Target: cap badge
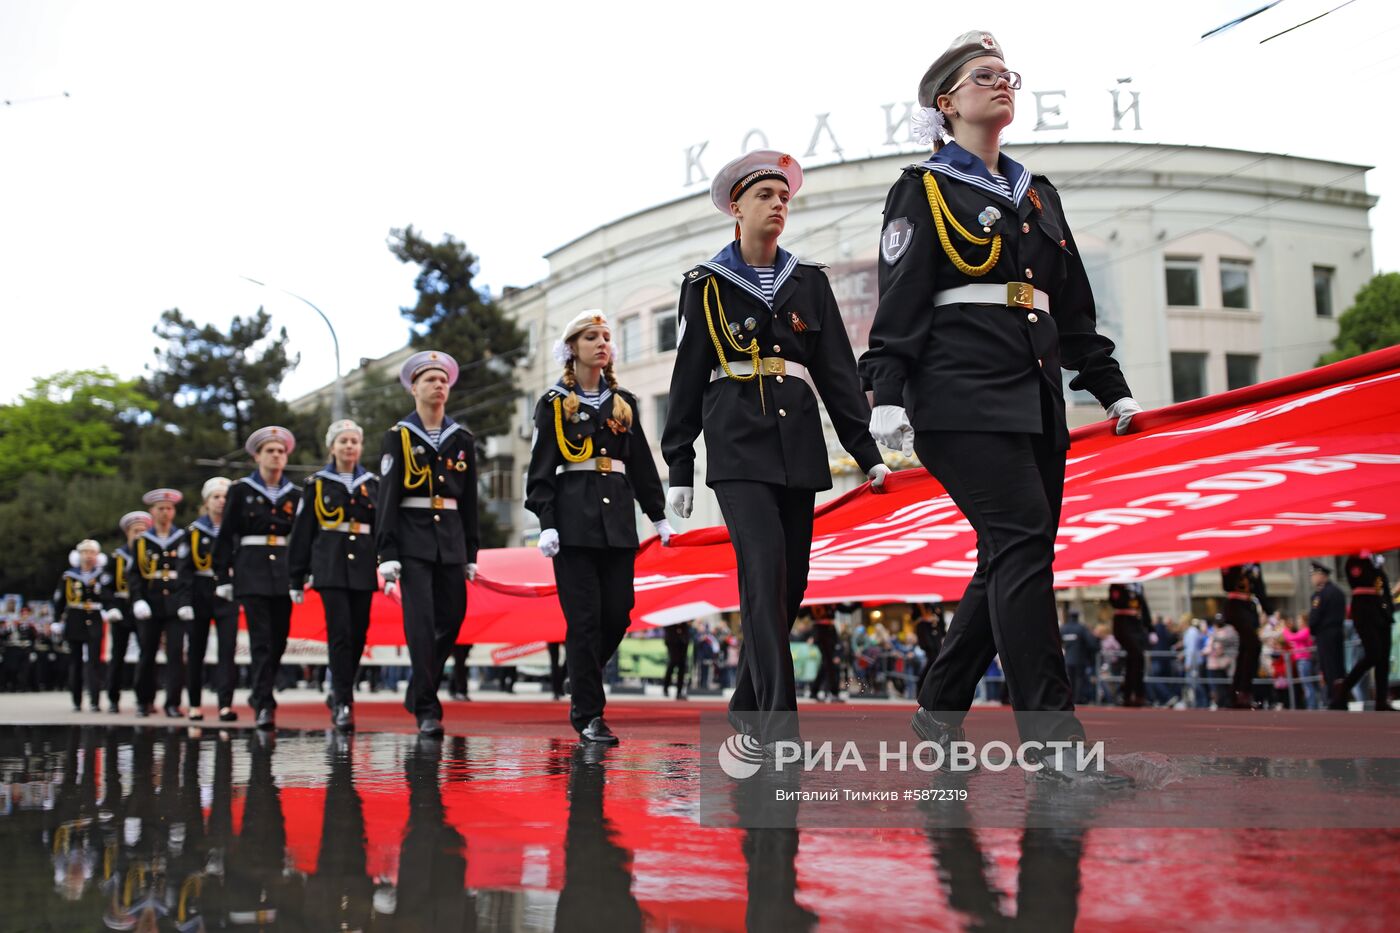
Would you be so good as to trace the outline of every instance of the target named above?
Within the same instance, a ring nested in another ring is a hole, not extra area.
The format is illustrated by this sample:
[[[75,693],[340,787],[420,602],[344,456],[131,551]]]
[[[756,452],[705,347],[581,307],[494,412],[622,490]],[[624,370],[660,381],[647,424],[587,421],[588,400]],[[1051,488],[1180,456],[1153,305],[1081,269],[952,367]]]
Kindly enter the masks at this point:
[[[986,49],[996,49],[996,42],[992,35],[987,33],[983,33],[980,40],[982,47]]]

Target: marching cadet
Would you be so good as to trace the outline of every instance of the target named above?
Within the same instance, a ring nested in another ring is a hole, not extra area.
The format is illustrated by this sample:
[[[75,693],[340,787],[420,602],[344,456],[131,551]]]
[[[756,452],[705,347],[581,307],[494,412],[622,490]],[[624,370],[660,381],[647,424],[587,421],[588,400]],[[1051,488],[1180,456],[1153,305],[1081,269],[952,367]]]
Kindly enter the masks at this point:
[[[1258,563],[1246,563],[1222,568],[1222,584],[1226,598],[1222,614],[1225,622],[1235,628],[1239,636],[1240,645],[1232,686],[1233,694],[1232,709],[1254,709],[1253,686],[1257,674],[1262,646],[1258,632],[1264,616],[1271,611],[1261,567]]]
[[[1071,387],[1091,391],[1125,434],[1138,407],[1112,354],[1113,342],[1095,332],[1095,301],[1056,188],[1000,152],[999,134],[1012,121],[1020,75],[1006,69],[1003,53],[992,34],[976,31],[959,36],[925,73],[918,88],[920,136],[936,148],[930,159],[905,169],[886,198],[878,268],[880,299],[861,366],[864,383],[875,394],[869,432],[884,446],[917,456],[948,492],[978,533],[978,567],[951,621],[948,636],[921,691],[913,729],[927,741],[954,740],[980,680],[994,656],[1000,656],[1014,708],[1048,714],[1023,719],[1025,740],[1075,740],[1085,735],[1074,708],[1058,635],[1052,569],[1068,442],[1060,366],[1079,371]],[[1099,779],[1097,774],[1046,769],[1042,778]],[[943,143],[944,127],[958,142]]]
[[[478,547],[477,480],[475,440],[468,428],[445,414],[449,390],[460,372],[456,361],[442,351],[422,351],[411,356],[401,368],[400,382],[414,399],[416,409],[384,434],[376,538],[380,574],[389,593],[392,585],[400,591],[411,671],[405,706],[416,718],[421,735],[442,735],[442,707],[436,693],[448,658],[466,614],[466,582],[475,579]]]
[[[293,433],[281,426],[265,426],[250,433],[244,448],[254,459],[258,468],[228,487],[223,521],[214,549],[215,592],[217,597],[242,603],[249,635],[251,660],[249,704],[255,712],[257,729],[275,729],[275,681],[289,633],[291,609],[288,551],[288,539],[301,494],[300,489],[283,475],[287,459],[297,444]]]
[[[110,639],[110,654],[106,676],[106,687],[109,713],[119,713],[120,692],[125,673],[127,652],[131,637],[136,631],[135,621],[131,608],[130,581],[137,572],[134,557],[135,541],[154,523],[150,513],[138,510],[125,513],[119,521],[119,527],[125,536],[127,542],[114,551],[109,562],[111,578],[109,584],[111,590],[109,607],[104,616],[108,624]]]
[[[619,386],[614,373],[610,326],[600,311],[583,311],[566,325],[553,353],[564,369],[556,385],[542,396],[535,409],[535,432],[528,471],[525,506],[540,520],[539,550],[552,560],[560,604],[566,619],[565,655],[571,689],[570,719],[583,742],[615,745],[619,741],[604,719],[603,672],[629,627],[634,598],[634,563],[639,544],[633,502],[640,504],[665,546],[673,533],[664,513],[665,496],[641,421],[636,396]]]
[[[756,730],[741,714],[730,718],[744,732],[756,731],[764,745],[795,735],[796,686],[788,639],[807,585],[815,494],[832,485],[817,398],[819,392],[841,442],[878,489],[889,472],[864,427],[870,410],[862,394],[847,333],[823,265],[802,261],[778,246],[790,204],[802,184],[802,169],[790,155],[767,150],[748,153],[725,166],[712,182],[711,199],[720,213],[735,220],[736,238],[713,258],[686,272],[679,303],[680,331],[670,390],[670,407],[661,445],[669,470],[668,504],[678,517],[689,517],[693,503],[695,439],[704,430],[708,455],[706,482],[714,491],[735,549],[744,640],[731,712],[760,711]]]
[[[224,477],[213,477],[204,483],[201,491],[203,503],[199,517],[188,528],[193,569],[192,602],[195,613],[189,636],[189,719],[195,721],[204,719],[201,707],[207,647],[211,623],[215,628],[218,640],[216,665],[218,716],[222,722],[236,721],[238,717],[232,707],[237,675],[235,659],[239,616],[238,603],[216,596],[217,582],[214,567],[214,551],[223,523],[230,480]]]
[[[373,534],[379,479],[360,464],[364,430],[352,420],[338,420],[328,427],[325,443],[332,457],[327,466],[306,480],[291,537],[290,566],[291,600],[300,605],[306,587],[314,585],[321,598],[325,615],[331,682],[329,702],[334,726],[344,731],[353,730],[353,693],[370,621],[371,602],[378,585]]]
[[[1121,705],[1128,707],[1141,707],[1145,705],[1145,652],[1151,625],[1151,617],[1142,583],[1126,582],[1110,584],[1108,598],[1113,614],[1113,635],[1125,652],[1125,672],[1121,690]]]
[[[1393,603],[1390,585],[1384,567],[1384,558],[1367,550],[1347,558],[1344,569],[1352,592],[1350,615],[1363,646],[1363,654],[1344,679],[1333,682],[1329,708],[1346,709],[1348,695],[1370,669],[1374,669],[1375,711],[1393,711],[1389,701],[1389,675]]]
[[[137,715],[143,717],[152,714],[156,690],[156,657],[164,638],[165,648],[165,714],[169,719],[181,716],[180,704],[184,683],[186,624],[194,619],[191,597],[192,586],[189,544],[186,530],[174,525],[176,508],[184,497],[177,489],[159,488],[148,492],[142,497],[153,519],[152,527],[135,540],[134,555],[137,572],[131,579],[132,614],[137,621],[137,633],[141,651],[136,676]]]
[[[68,677],[74,712],[81,712],[82,695],[85,685],[93,712],[100,710],[101,658],[104,636],[103,624],[105,609],[110,608],[111,592],[103,573],[107,560],[96,540],[86,539],[78,543],[70,558],[70,566],[61,577],[53,599],[55,617],[62,620],[64,636],[70,647],[71,654]]]

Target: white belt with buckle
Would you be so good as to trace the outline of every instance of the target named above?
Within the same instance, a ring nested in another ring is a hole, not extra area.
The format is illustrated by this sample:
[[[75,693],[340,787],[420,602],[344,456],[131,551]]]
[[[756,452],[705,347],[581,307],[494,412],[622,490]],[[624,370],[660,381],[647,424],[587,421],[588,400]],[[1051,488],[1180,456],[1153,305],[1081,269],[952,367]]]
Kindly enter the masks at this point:
[[[1048,294],[1026,283],[1011,282],[1004,284],[973,284],[938,292],[934,296],[934,305],[938,307],[954,304],[986,304],[1037,310],[1046,313],[1050,313],[1050,302]]]
[[[101,610],[102,606],[100,602],[83,602],[79,603],[68,603],[66,608],[86,611],[94,611]]]
[[[793,376],[811,382],[807,367],[778,357],[760,358],[759,367],[761,375],[770,377]],[[730,371],[739,376],[752,375],[754,368],[751,360],[734,361],[726,361]],[[711,381],[717,381],[728,377],[723,367],[717,367],[712,370]]]
[[[178,570],[167,570],[161,569],[148,574],[142,573],[143,579],[163,582],[180,578]]]
[[[268,535],[245,535],[240,538],[240,545],[245,546],[282,546],[286,545],[288,540],[286,536]]]
[[[566,463],[556,468],[556,475],[566,472],[589,472],[626,474],[627,470],[624,462],[607,457],[595,457],[575,463]]]
[[[194,576],[214,579],[215,573],[211,570],[197,570]]]
[[[372,527],[368,524],[356,522],[343,522],[332,526],[322,527],[324,531],[337,532],[351,534],[369,534]]]
[[[439,497],[405,497],[400,500],[400,506],[407,508],[437,509],[458,510],[458,502],[455,498]]]

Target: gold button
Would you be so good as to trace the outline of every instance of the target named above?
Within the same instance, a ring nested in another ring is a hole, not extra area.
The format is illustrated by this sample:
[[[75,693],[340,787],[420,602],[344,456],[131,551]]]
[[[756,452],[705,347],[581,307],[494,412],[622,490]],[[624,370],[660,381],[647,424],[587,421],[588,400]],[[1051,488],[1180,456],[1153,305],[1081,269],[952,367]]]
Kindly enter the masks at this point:
[[[1025,275],[1027,279],[1033,279],[1033,270],[1029,267],[1025,269]]]
[[[779,415],[785,418],[786,414],[785,409],[779,409]]]
[[[779,383],[783,383],[784,379],[784,377],[780,375],[776,377],[776,381]]]
[[[1023,223],[1021,227],[1022,233],[1029,233],[1030,227],[1028,223]]]
[[[274,554],[269,554],[268,557],[270,561],[275,561],[276,559],[276,555]]]
[[[604,504],[610,504],[610,500],[608,497],[604,497],[602,500]]]
[[[348,536],[348,540],[353,542],[353,541],[357,540],[356,535],[352,534]]]
[[[348,560],[354,560],[356,556],[352,553],[347,555]]]
[[[436,523],[441,521],[441,516],[436,514],[433,515],[433,519]]]
[[[773,352],[775,353],[779,353],[781,352],[780,347],[779,345],[774,345],[773,348]]]
[[[1027,318],[1028,322],[1032,323],[1036,323],[1039,317],[1033,312],[1027,313]]]
[[[440,475],[438,478],[439,483],[440,482],[445,482],[445,477]]]

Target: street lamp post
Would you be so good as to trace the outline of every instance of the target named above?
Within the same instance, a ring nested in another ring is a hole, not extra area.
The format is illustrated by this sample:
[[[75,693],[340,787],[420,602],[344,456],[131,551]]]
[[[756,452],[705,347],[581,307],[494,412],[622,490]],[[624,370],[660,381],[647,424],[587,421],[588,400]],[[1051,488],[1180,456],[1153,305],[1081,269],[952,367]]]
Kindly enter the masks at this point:
[[[275,289],[302,302],[313,309],[325,323],[330,331],[334,348],[336,376],[333,389],[332,420],[342,420],[345,416],[345,400],[338,338],[329,317],[316,305],[301,295],[268,284],[245,275],[240,275],[240,278],[262,287]]]

